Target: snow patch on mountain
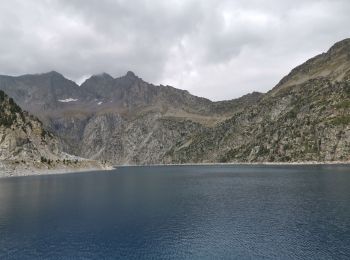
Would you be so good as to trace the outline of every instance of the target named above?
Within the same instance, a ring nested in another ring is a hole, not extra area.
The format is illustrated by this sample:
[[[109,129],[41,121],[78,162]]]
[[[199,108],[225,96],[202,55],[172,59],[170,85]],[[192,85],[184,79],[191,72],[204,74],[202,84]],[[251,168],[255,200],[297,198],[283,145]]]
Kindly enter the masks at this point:
[[[74,102],[78,101],[78,99],[68,98],[69,99],[57,100],[60,102],[66,103],[70,102]]]

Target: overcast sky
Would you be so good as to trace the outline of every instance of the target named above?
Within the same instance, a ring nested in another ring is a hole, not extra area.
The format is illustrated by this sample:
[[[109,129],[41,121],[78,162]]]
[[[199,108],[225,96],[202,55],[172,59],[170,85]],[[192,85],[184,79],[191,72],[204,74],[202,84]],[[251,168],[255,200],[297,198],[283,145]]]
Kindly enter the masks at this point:
[[[78,82],[91,75],[106,72],[115,77],[120,76],[131,70],[148,82],[159,84],[168,84],[214,100],[231,99],[253,91],[265,92],[270,89],[295,66],[317,54],[324,52],[336,42],[350,36],[350,0],[344,0],[167,0],[0,0],[0,73],[10,75],[45,72],[55,70],[67,77]]]

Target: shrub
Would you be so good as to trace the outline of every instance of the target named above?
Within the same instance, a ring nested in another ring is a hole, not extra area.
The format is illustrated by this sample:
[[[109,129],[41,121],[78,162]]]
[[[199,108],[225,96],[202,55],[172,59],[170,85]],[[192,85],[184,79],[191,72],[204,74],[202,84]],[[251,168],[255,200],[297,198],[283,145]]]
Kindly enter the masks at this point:
[[[2,103],[5,99],[5,93],[4,92],[0,90],[0,100]]]
[[[350,124],[350,116],[346,115],[347,116],[339,116],[332,119],[331,122],[334,125],[345,125]]]

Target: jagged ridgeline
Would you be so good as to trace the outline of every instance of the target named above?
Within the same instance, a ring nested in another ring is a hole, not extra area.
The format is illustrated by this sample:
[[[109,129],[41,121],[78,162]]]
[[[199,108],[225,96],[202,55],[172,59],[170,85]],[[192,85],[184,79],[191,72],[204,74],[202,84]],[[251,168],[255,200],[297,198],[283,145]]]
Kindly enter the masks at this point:
[[[23,108],[38,117],[43,123],[45,127],[55,134],[66,152],[88,158],[106,160],[116,164],[186,163],[195,162],[261,162],[265,161],[278,162],[309,161],[350,161],[350,92],[349,88],[350,74],[350,40],[346,39],[334,45],[330,50],[311,59],[294,69],[275,86],[272,90],[265,94],[255,92],[234,100],[215,102],[192,95],[186,91],[167,86],[149,84],[131,72],[119,78],[114,78],[107,74],[94,75],[79,86],[56,72],[15,77],[0,76],[0,88],[8,94]]]
[[[262,97],[262,93],[253,93],[236,100],[215,102],[192,95],[187,91],[181,90],[168,86],[155,86],[144,81],[131,72],[120,78],[114,78],[107,74],[94,75],[79,86],[56,72],[16,77],[0,76],[0,87],[24,108],[40,118],[44,125],[58,137],[66,152],[87,158],[105,160],[118,164],[137,164],[160,163],[164,162],[166,154],[175,146],[190,140],[191,136],[212,127],[255,103]]]

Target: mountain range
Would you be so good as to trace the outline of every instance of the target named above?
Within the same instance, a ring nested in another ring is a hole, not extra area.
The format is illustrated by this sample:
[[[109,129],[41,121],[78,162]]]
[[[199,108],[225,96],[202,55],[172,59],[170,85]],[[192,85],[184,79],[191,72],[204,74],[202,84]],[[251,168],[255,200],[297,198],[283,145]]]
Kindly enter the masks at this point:
[[[38,118],[33,124],[53,136],[47,144],[55,144],[52,150],[94,160],[104,160],[116,165],[135,164],[192,163],[215,162],[265,162],[350,161],[350,39],[345,39],[331,47],[328,52],[319,55],[307,61],[294,69],[266,94],[255,92],[234,100],[214,102],[192,95],[188,91],[162,85],[158,86],[146,82],[131,72],[117,79],[107,74],[94,75],[79,85],[56,72],[18,76],[0,76],[0,89],[7,94],[18,109],[27,111]],[[5,133],[10,128],[19,130],[31,118],[27,112],[17,112],[16,117],[21,123],[17,126],[6,126]],[[4,143],[3,137],[0,141],[0,159],[5,154],[14,153]],[[31,139],[34,134],[28,130],[24,135]],[[4,94],[7,103],[11,100]]]

